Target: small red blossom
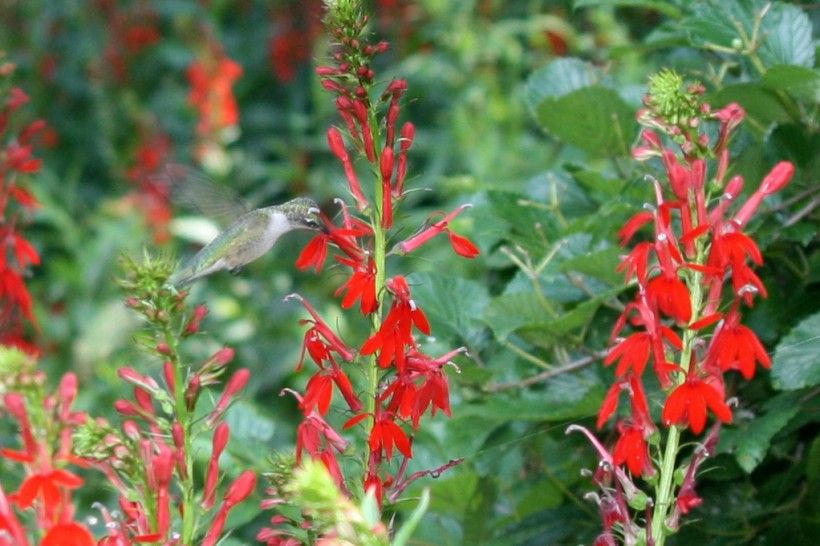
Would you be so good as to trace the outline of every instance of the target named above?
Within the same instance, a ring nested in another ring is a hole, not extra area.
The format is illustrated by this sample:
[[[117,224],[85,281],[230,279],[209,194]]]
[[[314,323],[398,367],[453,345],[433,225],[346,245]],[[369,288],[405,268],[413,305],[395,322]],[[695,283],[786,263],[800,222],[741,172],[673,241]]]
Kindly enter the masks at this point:
[[[41,541],[40,546],[94,546],[95,542],[93,537],[86,527],[80,524],[71,522],[58,524],[51,527]]]
[[[700,434],[705,427],[707,416],[707,409],[711,410],[720,421],[727,423],[732,421],[732,411],[725,403],[721,394],[715,387],[703,380],[695,378],[689,378],[670,394],[665,404],[662,415],[662,420],[666,426],[687,424],[694,434]]]
[[[715,364],[722,371],[739,370],[745,379],[751,379],[756,371],[755,363],[759,362],[762,367],[771,368],[771,359],[756,334],[748,327],[739,323],[739,314],[735,308],[727,317],[725,322],[717,331],[710,347],[708,361]]]
[[[616,465],[626,465],[630,472],[634,475],[647,475],[653,473],[652,463],[649,456],[648,445],[645,438],[645,433],[642,428],[626,422],[620,422],[618,425],[619,437],[613,449],[613,460]]]
[[[391,459],[393,454],[394,447],[398,449],[405,457],[412,458],[412,451],[411,440],[398,424],[394,422],[394,415],[389,412],[382,412],[376,418],[370,433],[369,440],[369,445],[371,452],[377,453],[382,452],[387,459]]]

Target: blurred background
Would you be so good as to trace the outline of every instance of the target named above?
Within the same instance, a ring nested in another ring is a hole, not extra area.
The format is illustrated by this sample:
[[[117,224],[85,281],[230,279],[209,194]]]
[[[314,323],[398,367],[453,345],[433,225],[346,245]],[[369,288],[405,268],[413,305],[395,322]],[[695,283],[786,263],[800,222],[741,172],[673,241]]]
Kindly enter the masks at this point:
[[[634,119],[649,75],[666,66],[704,83],[713,108],[738,100],[750,114],[733,146],[733,172],[743,174],[750,192],[778,158],[795,161],[799,173],[782,197],[772,198],[751,227],[767,259],[760,273],[771,294],[750,313],[748,321],[775,356],[775,371],[729,386],[742,404],[699,485],[705,507],[695,512],[674,544],[815,544],[820,457],[817,365],[820,289],[818,239],[818,78],[815,66],[817,4],[775,3],[761,25],[767,41],[750,55],[735,47],[739,28],[751,34],[763,2],[476,0],[383,0],[368,2],[373,33],[393,46],[376,68],[379,79],[408,78],[409,88],[402,115],[417,126],[407,186],[431,190],[411,194],[403,209],[403,225],[417,226],[432,212],[469,202],[475,207],[457,219],[455,229],[476,241],[483,253],[476,261],[457,259],[444,241],[424,247],[395,268],[414,282],[414,295],[430,317],[436,337],[423,341],[430,355],[464,344],[471,358],[459,358],[460,374],[451,370],[453,418],[438,416],[415,437],[413,470],[433,468],[460,456],[466,462],[437,479],[417,482],[433,488],[433,502],[413,544],[568,545],[591,542],[600,530],[598,510],[582,496],[595,488],[579,471],[597,464],[592,448],[579,436],[564,436],[568,423],[591,425],[613,375],[595,355],[606,348],[623,290],[616,231],[651,196],[641,177],[661,167],[635,163],[628,154],[638,132]],[[168,161],[186,164],[255,203],[272,204],[296,195],[311,195],[334,215],[333,197],[345,194],[344,171],[326,147],[326,129],[340,120],[314,73],[331,45],[321,29],[322,1],[0,0],[0,61],[16,64],[12,81],[30,96],[24,116],[47,121],[35,154],[44,162],[27,186],[41,204],[22,230],[43,258],[27,281],[39,325],[16,333],[40,347],[42,368],[54,379],[70,368],[80,376],[80,407],[94,415],[113,417],[112,403],[127,390],[115,373],[120,365],[149,365],[133,340],[140,327],[117,285],[119,256],[163,252],[181,259],[193,254],[216,228],[213,219],[175,205],[155,176]],[[301,231],[285,236],[271,253],[235,276],[222,272],[194,285],[190,303],[206,302],[211,311],[190,357],[202,357],[225,343],[238,350],[234,365],[253,369],[251,387],[229,415],[235,442],[227,466],[264,468],[273,452],[291,453],[300,413],[292,398],[278,396],[284,386],[303,385],[309,375],[294,373],[303,335],[302,309],[281,299],[295,290],[309,297],[353,339],[361,339],[366,323],[345,322],[332,295],[344,277],[331,268],[318,275],[295,270],[294,260],[310,236]],[[247,521],[229,544],[250,544],[266,515],[247,505],[237,519]],[[78,510],[90,513],[93,500],[111,501],[108,490],[91,485]],[[804,365],[796,372],[777,366],[794,358]]]

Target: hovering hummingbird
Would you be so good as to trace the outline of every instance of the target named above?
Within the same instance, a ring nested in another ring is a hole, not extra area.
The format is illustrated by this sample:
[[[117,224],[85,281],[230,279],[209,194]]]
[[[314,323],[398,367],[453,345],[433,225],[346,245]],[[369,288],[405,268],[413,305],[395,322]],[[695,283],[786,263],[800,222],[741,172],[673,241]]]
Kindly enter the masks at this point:
[[[320,209],[313,199],[302,197],[295,198],[282,204],[252,209],[230,193],[226,188],[219,188],[222,198],[219,203],[222,214],[231,213],[235,219],[214,239],[170,276],[168,283],[178,289],[186,286],[200,278],[221,270],[227,270],[236,274],[247,264],[268,252],[283,234],[296,229],[324,230],[325,226],[320,216]],[[191,185],[187,183],[178,188],[172,188],[172,195],[182,194],[182,198],[190,202],[205,213],[215,208],[192,193]],[[171,185],[184,171],[186,179],[190,179],[190,173],[184,167],[172,166],[169,170]]]

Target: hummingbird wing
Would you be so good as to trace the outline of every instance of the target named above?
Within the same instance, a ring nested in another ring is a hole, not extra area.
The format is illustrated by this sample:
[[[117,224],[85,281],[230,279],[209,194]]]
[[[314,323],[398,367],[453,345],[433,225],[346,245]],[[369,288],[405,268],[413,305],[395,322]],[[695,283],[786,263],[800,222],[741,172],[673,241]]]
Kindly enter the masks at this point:
[[[216,182],[202,173],[190,167],[179,164],[168,164],[163,172],[159,177],[161,181],[167,184],[172,201],[184,208],[195,210],[216,221],[224,227],[229,225],[238,218],[251,211],[254,207],[243,199],[232,189]]]
[[[220,270],[236,270],[259,257],[269,250],[272,241],[263,235],[270,225],[270,217],[264,211],[257,209],[243,215],[203,248],[172,275],[169,282],[178,288],[185,286],[199,278]]]

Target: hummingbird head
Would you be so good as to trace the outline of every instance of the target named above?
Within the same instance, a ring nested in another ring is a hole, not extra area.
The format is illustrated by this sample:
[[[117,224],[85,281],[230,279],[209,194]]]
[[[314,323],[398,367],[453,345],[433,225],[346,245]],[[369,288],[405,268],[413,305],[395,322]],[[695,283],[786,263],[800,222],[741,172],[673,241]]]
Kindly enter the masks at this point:
[[[285,213],[291,226],[295,229],[306,229],[326,231],[325,223],[320,215],[320,209],[317,203],[313,199],[302,197],[297,197],[280,206],[281,211]]]

